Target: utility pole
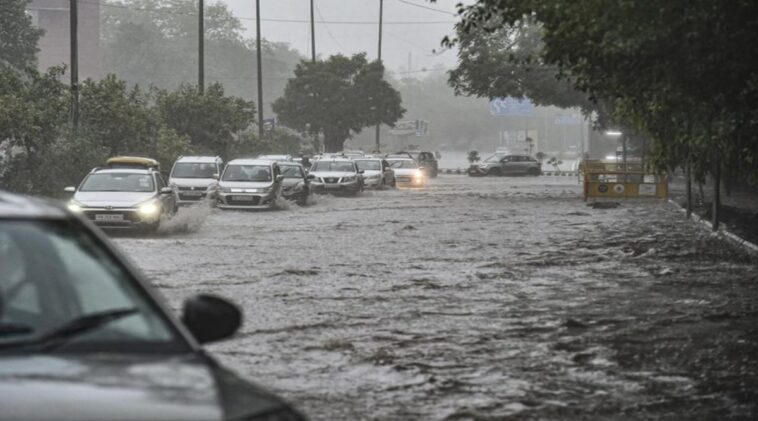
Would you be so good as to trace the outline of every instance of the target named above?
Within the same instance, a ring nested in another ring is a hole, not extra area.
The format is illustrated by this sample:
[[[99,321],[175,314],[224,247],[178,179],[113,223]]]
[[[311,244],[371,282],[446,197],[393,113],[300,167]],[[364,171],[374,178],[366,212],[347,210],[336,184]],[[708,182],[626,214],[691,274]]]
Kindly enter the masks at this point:
[[[263,119],[263,103],[262,80],[262,61],[261,38],[261,30],[260,7],[260,0],[256,0],[256,21],[257,47],[257,78],[258,100],[258,116],[259,136],[259,140],[263,139],[264,132]]]
[[[315,25],[314,4],[314,0],[310,0],[310,19],[311,41],[311,55],[312,63],[316,64],[315,34]],[[319,134],[320,133],[316,132],[313,141],[314,153],[317,154],[320,152],[320,147]]]
[[[204,93],[204,0],[199,0],[198,29],[198,89],[201,95]]]
[[[382,37],[383,15],[383,0],[380,0],[379,17],[379,23],[378,46],[378,60],[381,64],[382,60],[381,53],[382,55]],[[380,123],[377,123],[376,127],[375,136],[375,148],[377,152],[381,152],[380,139]],[[377,108],[377,114],[379,111]]]
[[[79,126],[79,97],[78,74],[78,7],[77,0],[70,0],[70,59],[71,73],[70,77],[71,101],[71,121],[73,130],[76,132]]]

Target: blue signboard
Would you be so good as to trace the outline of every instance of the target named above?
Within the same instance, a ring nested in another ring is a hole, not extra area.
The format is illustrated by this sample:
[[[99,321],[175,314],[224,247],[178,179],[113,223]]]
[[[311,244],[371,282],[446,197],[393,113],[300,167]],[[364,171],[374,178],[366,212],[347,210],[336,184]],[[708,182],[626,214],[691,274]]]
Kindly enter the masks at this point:
[[[494,116],[526,116],[531,115],[534,110],[534,105],[528,98],[520,99],[509,97],[503,98],[495,98],[490,101],[490,113]]]

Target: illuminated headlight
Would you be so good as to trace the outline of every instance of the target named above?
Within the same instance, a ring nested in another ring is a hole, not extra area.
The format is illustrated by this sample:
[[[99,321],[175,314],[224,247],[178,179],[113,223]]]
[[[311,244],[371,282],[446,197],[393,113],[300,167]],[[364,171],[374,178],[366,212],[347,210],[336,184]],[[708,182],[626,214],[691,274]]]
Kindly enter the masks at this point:
[[[342,182],[352,182],[357,180],[356,176],[347,176],[349,177],[344,177],[342,178]]]
[[[70,200],[67,206],[67,207],[71,212],[75,213],[79,213],[83,212],[83,206],[78,202],[74,200]]]
[[[158,203],[154,202],[149,202],[139,206],[138,211],[140,215],[148,217],[155,216],[160,212],[160,207]]]
[[[424,176],[423,172],[421,170],[417,170],[414,174],[414,178],[418,180],[418,179],[422,179]]]

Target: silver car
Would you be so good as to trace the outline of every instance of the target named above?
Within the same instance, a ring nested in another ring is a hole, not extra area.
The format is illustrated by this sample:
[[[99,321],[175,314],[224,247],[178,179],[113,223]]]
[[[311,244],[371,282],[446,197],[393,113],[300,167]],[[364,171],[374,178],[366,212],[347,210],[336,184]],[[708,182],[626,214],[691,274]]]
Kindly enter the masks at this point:
[[[269,209],[275,207],[277,199],[281,196],[283,177],[280,172],[279,164],[269,160],[247,159],[238,159],[228,162],[217,184],[212,188],[216,206],[222,209]]]
[[[174,186],[178,192],[178,205],[187,205],[199,202],[206,197],[208,188],[216,183],[217,179],[223,168],[223,161],[220,157],[200,156],[180,156],[173,166],[169,178],[169,185]]]
[[[353,159],[359,170],[363,170],[364,186],[368,188],[380,189],[386,187],[395,187],[396,184],[394,171],[390,168],[390,164],[386,160],[379,158],[364,158],[362,159]]]
[[[363,171],[359,170],[355,162],[351,160],[342,158],[337,158],[333,159],[321,159],[313,163],[309,174],[314,176],[311,182],[314,192],[327,193],[339,193],[356,194],[363,190]]]
[[[502,154],[496,154],[489,157],[481,163],[472,164],[467,172],[471,176],[484,176],[491,175],[495,176],[518,175],[523,175],[538,176],[542,174],[541,165],[537,160],[530,156],[526,155]]]
[[[174,189],[167,186],[159,172],[152,168],[94,168],[84,179],[78,187],[67,187],[66,192],[72,192],[73,196],[69,202],[69,209],[82,214],[97,225],[107,229],[128,229],[152,232],[157,230],[161,222],[175,213],[177,208],[177,196]]]

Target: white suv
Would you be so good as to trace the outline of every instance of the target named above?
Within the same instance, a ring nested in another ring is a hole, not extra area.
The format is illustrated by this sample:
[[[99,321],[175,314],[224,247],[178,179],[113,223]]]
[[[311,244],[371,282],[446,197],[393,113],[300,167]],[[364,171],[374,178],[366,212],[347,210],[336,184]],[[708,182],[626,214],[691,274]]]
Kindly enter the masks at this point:
[[[314,177],[311,182],[314,192],[327,193],[341,193],[356,194],[364,188],[363,171],[359,169],[354,161],[342,158],[340,159],[320,159],[312,164],[309,174]]]
[[[200,156],[180,156],[174,164],[169,177],[169,184],[176,187],[179,198],[178,205],[186,205],[198,202],[206,197],[208,188],[215,184],[223,167],[223,161],[220,157]]]

